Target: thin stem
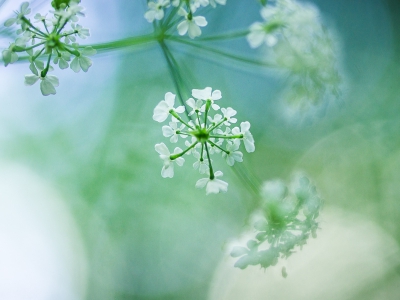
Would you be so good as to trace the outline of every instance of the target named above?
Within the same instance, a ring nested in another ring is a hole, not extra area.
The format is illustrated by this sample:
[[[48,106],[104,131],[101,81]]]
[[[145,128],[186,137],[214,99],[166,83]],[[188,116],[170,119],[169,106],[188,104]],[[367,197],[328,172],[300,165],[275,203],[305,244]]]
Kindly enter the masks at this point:
[[[207,143],[204,143],[207,155],[207,157],[209,164],[210,177],[209,177],[212,181],[215,178],[212,166],[210,157],[209,152],[207,145]]]
[[[47,75],[50,65],[50,64],[52,53],[50,53],[48,57],[47,64],[45,68],[41,73],[41,77],[43,77],[43,78]]]
[[[170,159],[173,160],[182,156],[193,148],[195,147],[198,142],[197,140],[196,142],[195,142],[185,150],[180,153],[172,155],[170,155]]]
[[[201,37],[196,40],[200,41],[211,41],[222,40],[238,38],[245,36],[249,33],[249,30],[246,29],[246,30],[231,32],[216,35],[205,37]]]
[[[39,29],[34,26],[26,17],[23,17],[20,19],[33,29],[39,34],[39,33],[45,37],[47,35]]]
[[[46,37],[46,35],[39,33],[41,32],[34,31],[29,28],[26,29],[26,30],[33,33],[34,34],[40,36],[40,37],[45,39]]]
[[[75,50],[73,50],[69,49],[65,44],[65,47],[64,47],[66,51],[67,51],[72,54],[78,57],[80,56],[80,55],[79,51]]]
[[[195,129],[191,126],[180,117],[175,111],[171,109],[169,112],[172,116],[179,120],[180,122],[184,124],[189,128],[193,130]]]
[[[199,113],[196,111],[195,110],[197,117],[198,124],[200,127],[201,121],[200,120]]]
[[[47,33],[50,34],[50,33],[46,24],[46,21],[44,20],[42,20],[44,26]]]
[[[222,151],[229,155],[230,153],[230,152],[224,149],[215,143],[209,140],[207,142],[211,144],[212,146],[216,147]]]
[[[225,52],[225,51],[220,50],[209,47],[186,40],[172,36],[165,37],[172,41],[188,45],[197,48],[201,49],[208,52],[241,62],[259,66],[271,67],[275,67],[272,64],[253,59],[251,59],[237,55]]]
[[[45,44],[45,42],[42,42],[31,46],[24,49],[25,51],[28,50],[32,49],[38,46]]]
[[[32,61],[36,60],[42,53],[43,52],[45,48],[43,48],[39,51],[41,52],[38,52],[38,54],[32,57]]]
[[[239,138],[243,138],[243,134],[239,134],[237,135],[226,136],[224,135],[211,135],[208,137],[213,138],[217,138],[230,139]]]
[[[210,127],[208,130],[209,133],[218,127],[223,123],[227,121],[227,118],[226,117],[222,119],[219,123],[215,125]]]
[[[203,157],[204,151],[204,143],[202,143],[202,145],[200,157],[200,161],[204,161]]]

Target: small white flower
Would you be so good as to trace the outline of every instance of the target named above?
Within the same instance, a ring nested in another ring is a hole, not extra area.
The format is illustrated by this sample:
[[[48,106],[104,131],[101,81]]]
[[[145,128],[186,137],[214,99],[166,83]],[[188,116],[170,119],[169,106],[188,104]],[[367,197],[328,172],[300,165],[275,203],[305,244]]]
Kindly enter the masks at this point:
[[[260,46],[264,43],[268,46],[270,47],[274,46],[277,42],[278,40],[276,36],[276,33],[272,32],[272,33],[268,32],[264,24],[257,22],[253,24],[249,27],[250,32],[247,36],[247,39],[249,43],[251,48],[256,48]]]
[[[29,7],[29,2],[23,2],[20,7],[20,12],[17,12],[17,16],[15,18],[11,18],[7,20],[4,24],[5,27],[9,27],[16,23],[17,24],[22,24],[22,20],[21,19],[23,18],[31,12],[31,10]]]
[[[221,108],[216,104],[213,102],[222,98],[222,96],[221,91],[219,90],[212,91],[212,88],[210,87],[206,87],[205,89],[201,90],[197,89],[193,89],[192,91],[192,95],[193,97],[201,100],[206,100],[204,101],[210,100],[212,104],[213,105],[211,105],[214,110],[217,110]],[[202,110],[204,106],[205,109],[205,104],[204,104],[202,108]]]
[[[244,143],[246,151],[250,153],[255,151],[254,139],[252,135],[249,130],[250,128],[250,123],[246,121],[247,122],[242,122],[240,125],[240,129],[237,127],[233,128],[232,130],[232,134],[237,135],[241,134],[244,136],[241,139]]]
[[[157,0],[157,2],[148,2],[148,6],[149,10],[146,12],[144,16],[149,23],[153,22],[156,18],[156,20],[160,20],[163,19],[164,15],[164,8],[168,6],[169,4],[169,0]]]
[[[210,154],[218,153],[222,152],[220,151],[222,150],[212,144],[210,142],[210,149],[209,147]],[[215,141],[215,138],[210,138],[210,141],[218,146],[222,146],[223,142],[223,139],[218,139],[218,141]]]
[[[182,152],[182,149],[178,147],[175,148],[174,153],[170,153],[167,147],[164,143],[160,143],[155,145],[155,149],[159,154],[160,158],[162,159],[164,164],[162,169],[161,172],[161,176],[165,178],[172,178],[174,175],[174,163],[175,161],[178,166],[182,166],[185,160],[181,157],[179,157],[173,160],[171,160],[170,156]]]
[[[219,123],[223,118],[222,115],[218,114],[217,114],[213,117],[215,118],[210,118],[212,117],[208,116],[209,121],[214,124],[214,125]]]
[[[206,19],[202,16],[195,16],[195,17],[190,13],[188,13],[181,7],[178,13],[179,14],[185,17],[185,20],[179,23],[177,27],[179,35],[184,35],[188,32],[189,37],[193,39],[194,38],[201,35],[201,31],[200,27],[203,27],[207,25],[207,23]]]
[[[220,177],[224,174],[220,171],[218,171],[214,173],[214,177],[213,179],[207,178],[209,177],[200,179],[196,182],[196,188],[202,188],[206,187],[206,195],[211,194],[209,193],[214,193],[216,194],[222,192],[226,192],[228,188],[228,183],[222,180],[216,178]]]
[[[190,116],[195,113],[197,112],[200,116],[203,111],[204,113],[204,109],[202,109],[202,104],[203,104],[202,100],[197,100],[196,102],[193,98],[189,98],[186,102],[189,107],[193,109],[189,112],[188,116]]]
[[[85,28],[78,24],[74,24],[74,22],[71,26],[72,28],[75,32],[80,38],[85,39],[89,36],[90,36],[90,33],[89,29]]]
[[[167,92],[165,95],[165,99],[160,102],[159,103],[155,108],[153,112],[153,120],[157,121],[158,122],[164,122],[167,118],[171,110],[175,111],[177,113],[183,113],[185,109],[184,106],[180,106],[175,109],[174,107],[175,99],[175,94],[171,93],[172,92]]]
[[[208,160],[204,160],[204,157],[202,161],[200,160],[201,156],[199,152],[194,152],[193,155],[197,160],[193,165],[194,169],[198,169],[200,174],[204,174],[208,171],[209,167],[207,161]]]
[[[201,147],[201,143],[197,143],[195,147],[186,152],[187,155],[193,154],[196,158],[196,154],[195,154],[200,147]],[[194,143],[198,140],[194,137],[192,137],[190,143],[187,139],[185,142],[185,146],[188,148]]]
[[[240,162],[244,161],[243,160],[243,153],[239,151],[237,151],[239,147],[240,143],[241,142],[236,142],[239,140],[236,140],[232,143],[228,143],[226,147],[226,150],[230,153],[228,154],[224,152],[223,151],[222,155],[225,159],[227,163],[229,166],[233,166],[235,162],[235,161]]]
[[[55,76],[50,75],[46,75],[45,77],[38,76],[34,74],[30,74],[32,75],[26,75],[25,78],[25,85],[26,85],[30,86],[34,84],[40,79],[41,81],[40,85],[40,89],[43,95],[47,96],[51,94],[56,94],[55,86],[56,88],[59,84],[59,79]]]
[[[230,123],[236,123],[237,121],[237,119],[235,118],[231,118],[237,114],[237,111],[230,107],[226,108],[222,108],[221,110],[225,118],[227,119],[225,123],[224,121],[224,125],[229,126],[232,124]]]
[[[95,54],[96,54],[96,50],[91,47],[86,47],[80,52],[80,56],[76,56],[72,61],[70,65],[70,67],[73,71],[77,73],[81,70],[85,72],[87,72],[90,67],[91,67],[92,63],[91,59],[87,56],[91,56]]]
[[[178,140],[178,136],[185,138],[188,136],[184,135],[180,135],[179,132],[183,130],[185,127],[185,125],[183,123],[179,128],[177,127],[178,123],[176,122],[171,122],[170,121],[169,126],[165,125],[162,127],[163,135],[166,137],[171,137],[170,140],[171,143],[176,143]]]

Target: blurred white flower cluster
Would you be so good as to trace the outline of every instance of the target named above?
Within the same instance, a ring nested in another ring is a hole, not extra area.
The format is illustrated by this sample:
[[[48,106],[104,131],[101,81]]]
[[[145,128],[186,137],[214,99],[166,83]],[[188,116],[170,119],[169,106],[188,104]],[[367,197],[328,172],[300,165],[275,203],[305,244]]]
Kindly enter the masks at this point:
[[[265,21],[252,24],[247,39],[251,48],[256,48],[264,44],[271,48],[269,52],[271,63],[277,67],[285,70],[288,74],[288,83],[284,92],[284,97],[288,102],[302,106],[320,103],[326,100],[339,97],[342,79],[339,71],[338,58],[340,52],[337,39],[333,33],[322,24],[318,9],[313,5],[292,0],[278,0],[273,4],[269,4],[261,9],[261,15]]]
[[[43,95],[57,94],[55,89],[59,84],[58,78],[52,75],[48,75],[48,72],[54,70],[50,64],[53,57],[53,64],[59,65],[60,69],[65,69],[69,67],[75,72],[84,71],[86,73],[92,64],[91,58],[87,57],[93,55],[97,52],[91,47],[87,47],[81,50],[76,42],[76,37],[84,39],[90,35],[89,30],[76,23],[79,21],[78,16],[84,16],[83,12],[83,7],[78,5],[79,0],[65,0],[61,1],[53,1],[52,5],[55,10],[51,11],[51,17],[37,13],[34,17],[34,21],[27,17],[31,12],[28,2],[23,2],[15,17],[8,19],[4,24],[7,28],[16,24],[20,27],[16,32],[18,37],[8,48],[2,52],[4,62],[6,66],[15,62],[18,60],[17,52],[26,52],[29,56],[31,74],[25,76],[25,85],[32,85],[40,79],[40,88]],[[39,60],[44,55],[48,56],[45,61]],[[69,23],[71,28],[66,28]]]
[[[318,227],[318,223],[315,219],[318,217],[322,202],[318,195],[315,187],[305,175],[299,174],[294,177],[291,184],[287,186],[280,180],[265,182],[262,188],[261,195],[263,200],[261,210],[256,216],[253,226],[256,231],[255,238],[248,241],[245,248],[238,246],[233,248],[230,254],[233,257],[240,257],[234,266],[243,269],[250,265],[259,265],[263,268],[275,265],[279,258],[286,258],[295,252],[295,247],[302,247],[307,241],[310,235],[315,238]],[[283,276],[286,277],[286,270],[282,270]]]
[[[162,127],[163,135],[169,138],[171,143],[177,143],[180,137],[185,141],[186,150],[176,147],[172,153],[168,149],[164,143],[156,144],[155,149],[159,154],[163,162],[163,167],[161,173],[162,177],[167,177],[172,178],[174,174],[174,163],[181,167],[186,159],[182,158],[185,154],[194,156],[196,160],[192,167],[199,170],[200,174],[207,174],[207,177],[197,181],[196,188],[206,188],[206,194],[223,192],[227,191],[228,183],[217,178],[224,174],[220,171],[214,171],[210,156],[216,153],[221,153],[229,166],[233,166],[235,162],[243,162],[243,153],[238,150],[242,141],[247,152],[253,152],[255,149],[253,136],[250,132],[250,122],[241,122],[240,127],[229,128],[238,121],[234,116],[238,113],[230,107],[226,108],[221,108],[216,102],[222,98],[221,92],[217,90],[212,91],[212,87],[207,87],[202,90],[192,89],[192,97],[186,101],[187,106],[191,108],[191,112],[186,112],[187,116],[193,120],[184,121],[180,115],[186,111],[184,106],[174,107],[175,103],[175,95],[169,92],[165,94],[165,99],[160,102],[154,109],[153,119],[158,122],[164,122],[170,115],[171,117],[169,124]],[[212,118],[210,114],[211,109],[217,112],[220,110],[222,114],[216,113]]]
[[[169,14],[168,19],[173,24],[179,21],[177,28],[179,35],[183,35],[188,34],[191,39],[201,35],[201,27],[207,26],[207,22],[204,16],[194,16],[194,13],[200,8],[209,6],[216,7],[217,4],[224,5],[226,4],[226,0],[153,0],[148,2],[148,9],[144,16],[148,22],[154,22],[154,20],[162,20],[166,14],[165,10],[169,8]],[[178,20],[171,20],[176,16],[178,16]]]

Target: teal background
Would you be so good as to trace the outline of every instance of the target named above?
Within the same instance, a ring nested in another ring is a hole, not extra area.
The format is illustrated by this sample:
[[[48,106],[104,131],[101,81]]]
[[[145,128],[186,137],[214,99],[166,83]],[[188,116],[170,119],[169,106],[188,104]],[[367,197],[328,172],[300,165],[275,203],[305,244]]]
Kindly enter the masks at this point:
[[[42,97],[38,86],[24,87],[23,76],[29,72],[25,62],[1,68],[0,154],[4,164],[17,164],[39,177],[59,195],[78,230],[87,266],[85,289],[77,299],[212,299],[210,288],[215,289],[215,274],[226,257],[224,246],[244,230],[247,218],[255,206],[256,201],[245,185],[221,159],[214,159],[230,186],[226,194],[205,196],[205,191],[193,188],[199,175],[191,169],[189,157],[182,168],[176,168],[174,179],[163,179],[160,175],[162,163],[154,149],[156,143],[168,141],[162,136],[160,124],[151,120],[153,109],[167,91],[176,92],[158,44],[152,44],[115,51],[103,52],[93,58],[94,64],[87,74],[55,71],[61,82],[55,97]],[[341,47],[340,59],[345,81],[342,99],[331,102],[316,114],[305,114],[301,120],[284,118],[282,111],[283,102],[279,95],[285,85],[285,79],[280,72],[219,57],[179,44],[169,44],[181,67],[181,71],[192,88],[212,87],[222,91],[224,107],[231,106],[237,110],[239,121],[249,120],[256,143],[256,152],[244,155],[244,167],[262,181],[280,178],[288,181],[293,171],[302,170],[313,179],[324,201],[327,214],[332,208],[356,215],[380,229],[379,234],[360,235],[360,244],[366,238],[376,239],[382,250],[390,247],[382,242],[390,238],[391,255],[381,259],[389,262],[373,282],[360,280],[346,299],[396,299],[400,296],[399,279],[398,243],[400,239],[400,160],[399,115],[400,43],[399,4],[395,1],[312,1],[320,9],[324,22],[336,31]],[[88,1],[83,1],[87,17],[82,23],[90,28],[93,37],[84,43],[98,43],[150,32],[153,28],[143,17],[146,1]],[[246,27],[260,18],[256,1],[228,0],[228,4],[211,11],[207,17],[209,24],[203,31],[204,36]],[[263,53],[250,50],[244,38],[238,40],[209,44],[224,50],[250,57],[259,57]],[[269,289],[261,297],[251,296],[236,299],[269,299]],[[2,30],[1,45],[7,46],[9,40]],[[56,212],[42,208],[38,217]],[[272,274],[266,272],[265,281],[270,283]],[[329,291],[334,282],[320,288]],[[312,244],[304,246],[303,253],[312,248]],[[292,275],[288,276],[301,278],[301,272]],[[324,236],[324,224],[318,235]]]

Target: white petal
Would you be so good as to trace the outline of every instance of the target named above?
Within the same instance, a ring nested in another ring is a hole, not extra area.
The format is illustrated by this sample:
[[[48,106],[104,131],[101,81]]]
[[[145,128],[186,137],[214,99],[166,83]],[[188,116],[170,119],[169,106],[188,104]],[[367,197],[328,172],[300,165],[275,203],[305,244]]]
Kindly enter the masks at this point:
[[[155,145],[155,150],[161,155],[170,156],[170,153],[167,147],[164,143],[160,143]]]
[[[25,85],[26,85],[30,86],[34,84],[38,81],[39,77],[36,75],[32,74],[30,75],[25,75]]]
[[[167,92],[165,95],[165,101],[171,109],[174,105],[175,99],[175,94],[171,93],[172,92]]]
[[[163,100],[155,107],[155,108],[153,112],[153,120],[157,121],[158,122],[164,122],[167,118],[169,114],[169,107],[167,103]]]
[[[218,100],[222,98],[222,95],[220,90],[216,90],[212,92],[212,100]]]
[[[251,31],[247,36],[247,40],[249,43],[251,48],[256,48],[260,46],[263,42],[264,41],[265,33],[258,31]]]
[[[182,21],[182,22],[178,24],[177,28],[179,35],[185,35],[187,33],[189,26],[188,22],[189,21],[186,20]]]
[[[214,174],[215,177],[219,177],[223,176],[223,172],[221,171],[216,171]]]
[[[43,80],[47,80],[55,87],[59,86],[59,79],[55,76],[51,75],[47,75],[45,79]]]
[[[242,122],[240,125],[241,129],[242,134],[243,133],[249,130],[250,128],[250,123],[248,121],[244,121],[246,122]]]
[[[87,72],[91,65],[92,65],[92,62],[88,57],[82,56],[79,58],[79,62],[81,67],[84,72]]]
[[[188,33],[189,37],[193,39],[194,38],[201,35],[201,31],[200,27],[193,22],[189,22],[188,25]]]
[[[206,195],[211,194],[209,193],[214,193],[216,194],[222,192],[226,192],[228,188],[228,183],[227,183],[224,181],[218,179],[214,179],[209,181],[206,188]]]
[[[175,111],[175,112],[179,113],[183,113],[185,111],[185,107],[184,106],[180,106],[176,108]]]
[[[193,22],[194,21],[196,25],[203,27],[207,25],[208,24],[205,18],[206,17],[201,16],[197,16],[193,18]]]
[[[175,132],[174,131],[170,126],[164,125],[162,128],[163,136],[168,137],[172,137],[170,136],[174,135]]]
[[[75,57],[72,61],[70,65],[70,67],[74,72],[78,73],[80,71],[81,67],[79,63],[79,61],[78,57]]]
[[[45,79],[42,80],[40,84],[40,88],[43,95],[46,96],[52,94],[56,94],[56,91],[54,87],[50,81]]]
[[[209,178],[201,178],[203,179],[199,179],[196,183],[195,187],[197,188],[201,188],[205,187],[209,180]]]
[[[183,166],[185,159],[182,157],[178,157],[180,158],[177,158],[174,160],[178,166]]]
[[[171,136],[170,141],[172,143],[176,143],[178,140],[178,135],[174,134],[175,135]]]
[[[252,142],[246,139],[242,140],[244,141],[245,148],[248,153],[254,152],[255,151],[255,147],[254,142]]]
[[[161,176],[164,178],[172,178],[174,175],[174,168],[172,162],[171,164],[165,165],[163,167],[161,171]]]

